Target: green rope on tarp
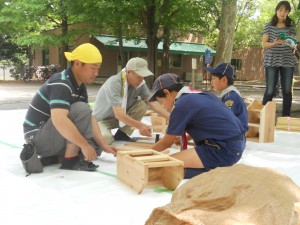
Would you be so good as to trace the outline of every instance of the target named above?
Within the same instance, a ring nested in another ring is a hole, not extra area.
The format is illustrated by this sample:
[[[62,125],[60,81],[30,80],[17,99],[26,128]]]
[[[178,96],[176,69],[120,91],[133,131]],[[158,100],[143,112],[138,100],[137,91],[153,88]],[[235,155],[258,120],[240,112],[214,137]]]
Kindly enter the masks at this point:
[[[153,191],[157,193],[168,193],[172,194],[173,192],[174,191],[165,188],[157,187],[152,189],[154,190]],[[0,140],[0,144],[5,145],[10,147],[15,148],[21,149],[22,147],[12,144],[5,142]],[[116,178],[117,176],[117,175],[110,173],[97,170],[96,172],[100,173],[104,175]]]
[[[154,188],[153,191],[157,193],[168,193],[172,194],[173,192],[174,191],[165,188],[157,187],[158,188]]]
[[[95,107],[94,106],[94,102],[89,102],[90,109],[91,108]]]
[[[22,149],[22,147],[12,144],[5,142],[1,140],[0,139],[0,144],[8,146],[14,148]]]
[[[109,173],[97,170],[95,171],[99,173],[100,173],[104,175],[105,175],[116,178],[117,176],[114,174]]]

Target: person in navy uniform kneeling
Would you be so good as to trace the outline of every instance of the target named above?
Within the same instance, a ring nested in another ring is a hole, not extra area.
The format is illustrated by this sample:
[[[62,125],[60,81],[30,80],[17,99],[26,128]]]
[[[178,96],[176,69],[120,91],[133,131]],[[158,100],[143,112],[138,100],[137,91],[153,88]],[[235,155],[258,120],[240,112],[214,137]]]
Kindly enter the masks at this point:
[[[154,145],[151,149],[162,151],[171,146],[178,136],[182,136],[185,131],[188,133],[195,143],[195,147],[173,154],[172,157],[183,161],[185,169],[185,178],[190,178],[199,174],[210,170],[219,167],[231,166],[239,161],[243,153],[245,146],[245,129],[240,121],[225,104],[212,93],[204,92],[197,93],[192,91],[189,87],[184,87],[180,82],[178,75],[169,73],[158,77],[154,83],[153,88],[153,94],[148,101],[157,101],[161,103],[166,110],[172,110],[170,117],[169,124],[165,136]]]

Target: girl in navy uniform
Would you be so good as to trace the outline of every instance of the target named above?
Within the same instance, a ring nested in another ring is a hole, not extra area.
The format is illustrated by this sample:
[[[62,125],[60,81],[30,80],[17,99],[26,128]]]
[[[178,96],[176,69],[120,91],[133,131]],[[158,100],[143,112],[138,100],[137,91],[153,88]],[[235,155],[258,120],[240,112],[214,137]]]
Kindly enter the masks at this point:
[[[231,166],[239,161],[245,148],[245,130],[241,122],[223,102],[214,95],[210,93],[198,93],[192,92],[189,87],[185,87],[180,83],[178,75],[174,74],[163,74],[155,80],[153,87],[153,94],[148,101],[157,101],[161,103],[166,110],[172,110],[170,117],[169,124],[165,136],[151,148],[160,152],[171,146],[174,142],[177,136],[181,136],[186,131],[195,143],[195,147],[174,154],[171,156],[184,162],[185,172],[185,178],[190,178],[201,173],[217,167]]]

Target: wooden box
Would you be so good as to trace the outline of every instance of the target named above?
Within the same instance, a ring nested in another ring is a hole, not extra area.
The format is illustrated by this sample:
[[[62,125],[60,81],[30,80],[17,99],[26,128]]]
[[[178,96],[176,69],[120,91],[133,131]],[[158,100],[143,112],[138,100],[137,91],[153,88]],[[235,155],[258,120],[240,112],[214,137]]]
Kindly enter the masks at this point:
[[[117,156],[117,177],[135,191],[139,194],[142,192],[145,187],[151,188],[152,187],[158,187],[163,186],[174,191],[184,177],[184,165],[182,161],[176,159],[164,154],[151,149],[143,149],[145,150],[140,150],[118,151]]]
[[[260,101],[259,100],[255,100],[247,107],[248,113],[248,123],[249,129],[246,135],[247,139],[247,141],[253,141],[257,142],[264,143],[274,142],[275,118],[276,110],[276,105],[275,101],[269,101],[266,105],[262,105]]]

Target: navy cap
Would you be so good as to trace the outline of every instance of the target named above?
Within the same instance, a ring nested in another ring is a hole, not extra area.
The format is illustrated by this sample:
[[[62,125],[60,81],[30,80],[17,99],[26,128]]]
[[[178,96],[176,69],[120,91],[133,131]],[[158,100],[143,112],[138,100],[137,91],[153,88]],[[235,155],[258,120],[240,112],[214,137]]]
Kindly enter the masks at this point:
[[[153,93],[151,97],[150,97],[148,101],[151,102],[156,101],[155,96],[158,91],[163,89],[174,85],[180,83],[180,79],[178,75],[172,73],[168,73],[160,76],[156,79],[153,85]]]
[[[219,74],[224,75],[229,78],[233,78],[234,72],[233,68],[230,64],[226,63],[222,63],[217,66],[215,67],[205,67],[205,70],[213,74]]]

